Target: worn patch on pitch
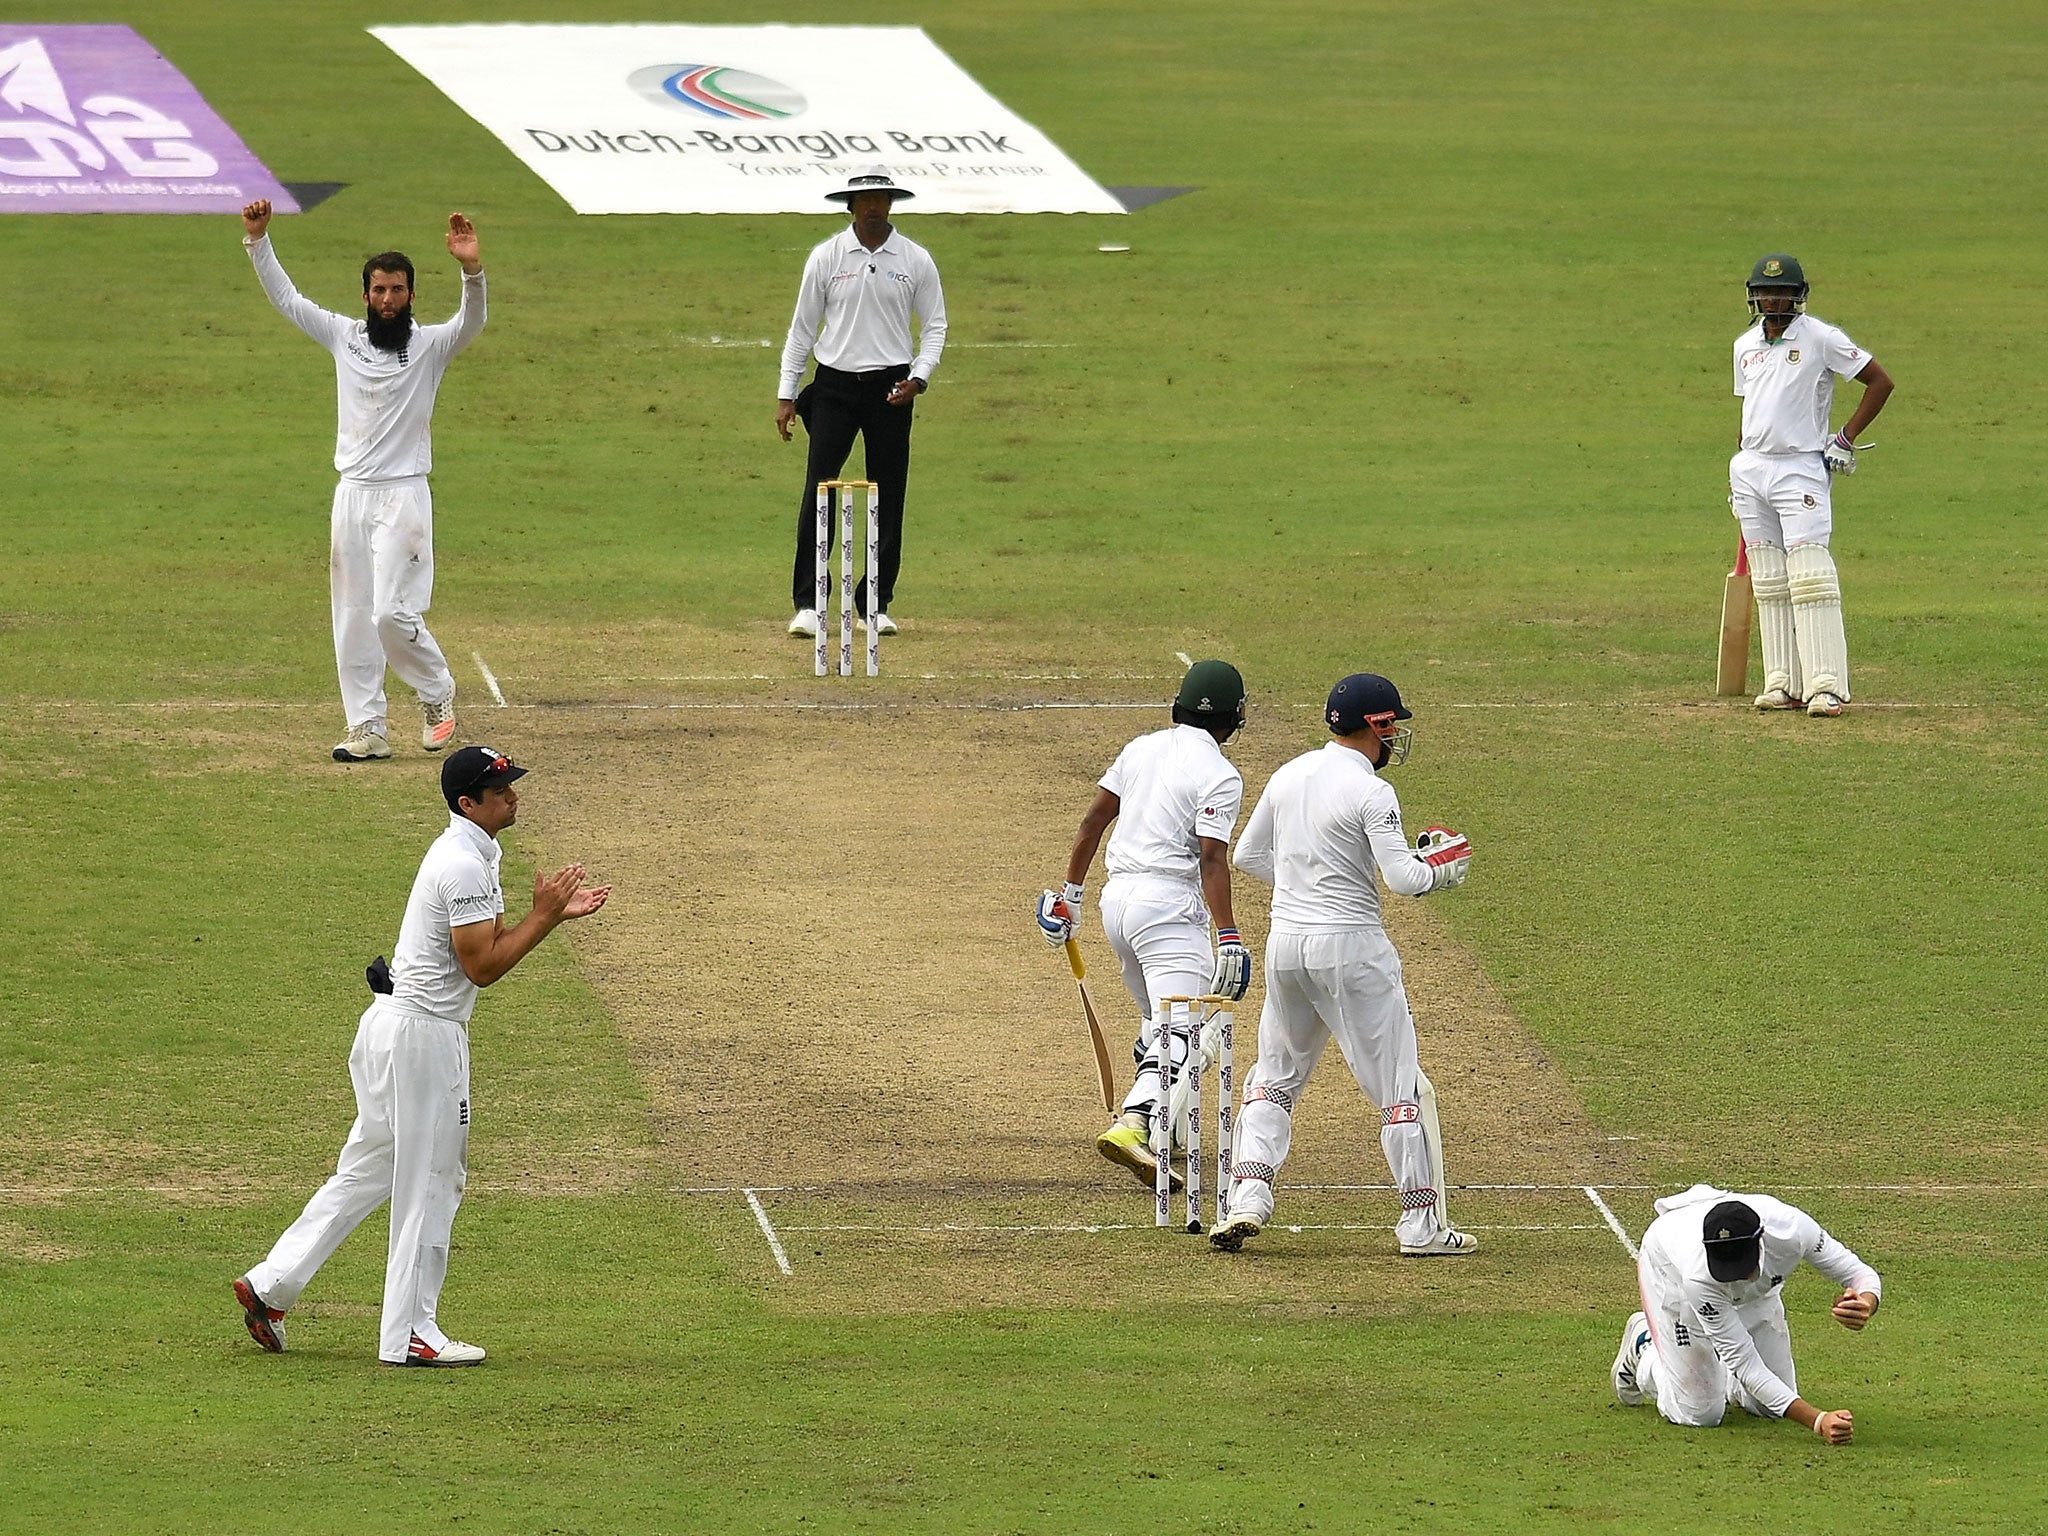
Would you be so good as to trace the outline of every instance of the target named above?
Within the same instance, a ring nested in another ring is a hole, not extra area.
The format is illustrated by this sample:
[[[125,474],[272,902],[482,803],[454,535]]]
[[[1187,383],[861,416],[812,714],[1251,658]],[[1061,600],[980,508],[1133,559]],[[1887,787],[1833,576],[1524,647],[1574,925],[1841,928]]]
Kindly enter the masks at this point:
[[[577,857],[617,890],[603,918],[565,931],[587,976],[612,1011],[649,1087],[663,1156],[679,1186],[795,1191],[770,1198],[809,1231],[795,1247],[839,1254],[834,1306],[861,1305],[845,1256],[867,1251],[872,1307],[918,1307],[958,1297],[956,1264],[1012,1263],[1014,1240],[995,1228],[1150,1222],[1150,1195],[1093,1150],[1104,1123],[1079,1001],[1063,957],[1040,941],[1031,916],[1040,888],[1058,873],[1096,775],[1148,720],[1128,713],[974,711],[907,706],[856,712],[750,710],[720,715],[590,708],[522,718],[523,756],[545,762],[548,788],[521,815],[550,862]],[[1425,1068],[1437,1084],[1453,1183],[1577,1183],[1629,1177],[1627,1166],[1482,974],[1421,903],[1390,898],[1389,927],[1404,957]],[[1306,1220],[1286,1185],[1385,1184],[1378,1119],[1333,1050],[1303,1096],[1278,1219]],[[1091,909],[1083,940],[1094,995],[1127,1086],[1138,1012],[1120,984]],[[1322,1229],[1393,1222],[1391,1194],[1320,1198]],[[1255,787],[1298,745],[1277,727],[1234,755]],[[757,1269],[770,1261],[743,1204],[732,1231],[734,1266]],[[1256,1059],[1257,988],[1238,1010],[1238,1079]],[[1249,934],[1265,934],[1265,887],[1240,880],[1238,913]],[[1390,1231],[1338,1245],[1391,1257]],[[1039,1244],[1032,1264],[1061,1266],[1072,1246]],[[1099,1289],[1098,1256],[1076,1262],[1075,1283]],[[1283,1300],[1304,1283],[1298,1275],[1270,1294]]]

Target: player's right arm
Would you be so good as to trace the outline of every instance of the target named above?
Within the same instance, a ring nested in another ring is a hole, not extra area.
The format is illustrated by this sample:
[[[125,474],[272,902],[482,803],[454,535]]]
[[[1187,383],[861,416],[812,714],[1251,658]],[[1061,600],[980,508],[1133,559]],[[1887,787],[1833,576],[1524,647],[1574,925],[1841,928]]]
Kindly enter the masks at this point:
[[[802,375],[823,324],[825,308],[826,268],[831,241],[815,248],[806,262],[796,303],[781,359],[776,425],[781,438],[786,441],[791,439],[790,424],[795,416],[795,402]]]
[[[1406,838],[1397,797],[1390,787],[1379,781],[1365,809],[1365,834],[1378,869],[1390,889],[1401,895],[1420,896],[1436,888],[1436,875],[1432,868]]]
[[[1274,813],[1270,797],[1270,782],[1266,792],[1259,797],[1239,839],[1231,860],[1236,867],[1269,885],[1274,883],[1276,872],[1276,858],[1274,838]]]
[[[512,927],[505,927],[502,915],[451,929],[451,941],[459,965],[472,983],[482,989],[500,979],[561,923],[592,914],[606,903],[611,886],[582,888],[583,864],[572,864],[550,876],[536,870],[534,897],[528,914]]]
[[[267,233],[273,209],[268,200],[258,199],[245,206],[242,215],[245,231],[243,242],[267,298],[286,319],[329,350],[334,350],[348,330],[350,322],[312,303],[299,294],[278,262]]]

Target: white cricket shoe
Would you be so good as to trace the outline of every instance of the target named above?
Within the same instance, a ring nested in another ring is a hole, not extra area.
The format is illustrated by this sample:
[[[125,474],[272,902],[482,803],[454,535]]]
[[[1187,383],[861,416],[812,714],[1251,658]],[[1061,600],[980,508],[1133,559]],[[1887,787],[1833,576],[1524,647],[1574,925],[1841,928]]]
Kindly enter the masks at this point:
[[[486,1359],[487,1353],[483,1347],[451,1339],[438,1349],[428,1345],[415,1332],[410,1339],[405,1366],[459,1367],[480,1364]]]
[[[1239,1251],[1248,1239],[1258,1236],[1265,1224],[1259,1216],[1247,1214],[1230,1214],[1209,1233],[1209,1241],[1219,1250],[1233,1253]]]
[[[1817,693],[1807,702],[1806,711],[1810,718],[1828,718],[1840,716],[1843,709],[1843,700],[1832,692],[1822,691]]]
[[[1629,1317],[1622,1334],[1620,1345],[1612,1367],[1611,1382],[1615,1399],[1620,1406],[1631,1407],[1641,1404],[1644,1398],[1637,1379],[1636,1371],[1642,1355],[1652,1341],[1645,1314],[1638,1310]]]
[[[1793,710],[1801,708],[1804,702],[1790,694],[1786,689],[1774,687],[1754,699],[1754,706],[1758,711]]]
[[[346,736],[332,748],[333,760],[339,762],[359,762],[377,759],[388,759],[392,755],[384,720],[378,719],[351,726]]]
[[[453,742],[456,728],[455,723],[454,697],[452,691],[446,699],[437,703],[422,698],[420,702],[424,719],[421,738],[422,749],[432,754],[441,751]]]
[[[816,638],[820,629],[820,622],[817,610],[808,608],[798,610],[790,622],[787,632],[790,636]]]
[[[1440,1229],[1429,1243],[1418,1245],[1401,1244],[1400,1254],[1405,1257],[1462,1255],[1476,1251],[1479,1245],[1473,1235],[1455,1230],[1446,1226]]]
[[[899,632],[897,623],[885,612],[875,614],[874,623],[877,634],[884,636],[894,635]]]

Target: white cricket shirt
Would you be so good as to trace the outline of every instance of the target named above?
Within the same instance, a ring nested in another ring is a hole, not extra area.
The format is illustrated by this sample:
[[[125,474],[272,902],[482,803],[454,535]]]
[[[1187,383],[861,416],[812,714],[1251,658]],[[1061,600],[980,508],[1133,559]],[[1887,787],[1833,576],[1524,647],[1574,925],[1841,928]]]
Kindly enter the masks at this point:
[[[431,470],[430,419],[438,388],[449,362],[482,330],[486,319],[485,274],[463,275],[458,313],[443,325],[414,325],[409,346],[393,353],[370,344],[367,321],[326,311],[299,294],[279,264],[267,235],[243,241],[266,295],[283,316],[334,355],[338,398],[335,468],[347,480],[375,482],[425,475]]]
[[[1382,920],[1376,871],[1401,895],[1421,895],[1432,888],[1433,870],[1406,839],[1396,793],[1364,755],[1335,741],[1286,763],[1274,773],[1255,806],[1233,860],[1237,867],[1273,885],[1271,932],[1314,933],[1378,927]]]
[[[1733,1193],[1698,1184],[1684,1193],[1655,1201],[1660,1214],[1646,1232],[1640,1248],[1642,1264],[1660,1298],[1694,1314],[1724,1364],[1758,1402],[1780,1418],[1798,1395],[1762,1361],[1742,1312],[1770,1298],[1803,1261],[1844,1287],[1882,1297],[1879,1274],[1800,1209],[1769,1196]],[[1762,1237],[1758,1273],[1754,1279],[1734,1282],[1715,1281],[1708,1269],[1702,1226],[1707,1213],[1722,1200],[1738,1200],[1751,1207],[1762,1221]]]
[[[910,362],[912,375],[927,382],[940,361],[947,331],[944,298],[936,265],[926,250],[893,228],[883,245],[870,253],[849,227],[815,247],[806,261],[796,305],[782,355],[779,399],[794,399],[809,355],[825,366],[849,372],[870,372]],[[914,356],[912,342],[912,314],[922,323]]]
[[[1130,741],[1098,784],[1119,797],[1119,811],[1104,857],[1108,876],[1148,876],[1199,886],[1200,860],[1199,839],[1207,837],[1228,845],[1241,807],[1242,779],[1209,731],[1193,725],[1177,724]]]
[[[1743,399],[1740,448],[1768,454],[1821,453],[1830,435],[1830,412],[1835,376],[1855,377],[1871,360],[1843,331],[1810,315],[1798,315],[1775,342],[1766,342],[1762,322],[1742,334],[1733,345],[1733,393]]]
[[[478,988],[461,969],[452,944],[451,929],[493,920],[505,910],[499,871],[502,851],[496,841],[469,819],[452,813],[449,826],[428,849],[412,888],[391,963],[394,988],[391,1001],[400,1008],[466,1025],[474,1008]]]

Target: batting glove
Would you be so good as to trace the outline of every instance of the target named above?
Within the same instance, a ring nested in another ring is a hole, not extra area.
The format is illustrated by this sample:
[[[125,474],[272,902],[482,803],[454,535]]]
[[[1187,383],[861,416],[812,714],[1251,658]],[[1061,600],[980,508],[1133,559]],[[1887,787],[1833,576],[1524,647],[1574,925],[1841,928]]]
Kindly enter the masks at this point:
[[[1242,999],[1248,989],[1250,970],[1250,954],[1235,928],[1223,928],[1218,931],[1215,967],[1210,992],[1236,1000]]]
[[[1068,881],[1060,893],[1044,890],[1037,912],[1037,921],[1043,935],[1050,946],[1057,948],[1078,935],[1085,887]]]
[[[1837,432],[1823,450],[1824,463],[1828,473],[1834,475],[1852,475],[1856,469],[1856,446],[1846,434]]]
[[[1417,852],[1432,871],[1432,891],[1461,885],[1467,877],[1472,851],[1468,837],[1441,826],[1430,826],[1418,838]]]

